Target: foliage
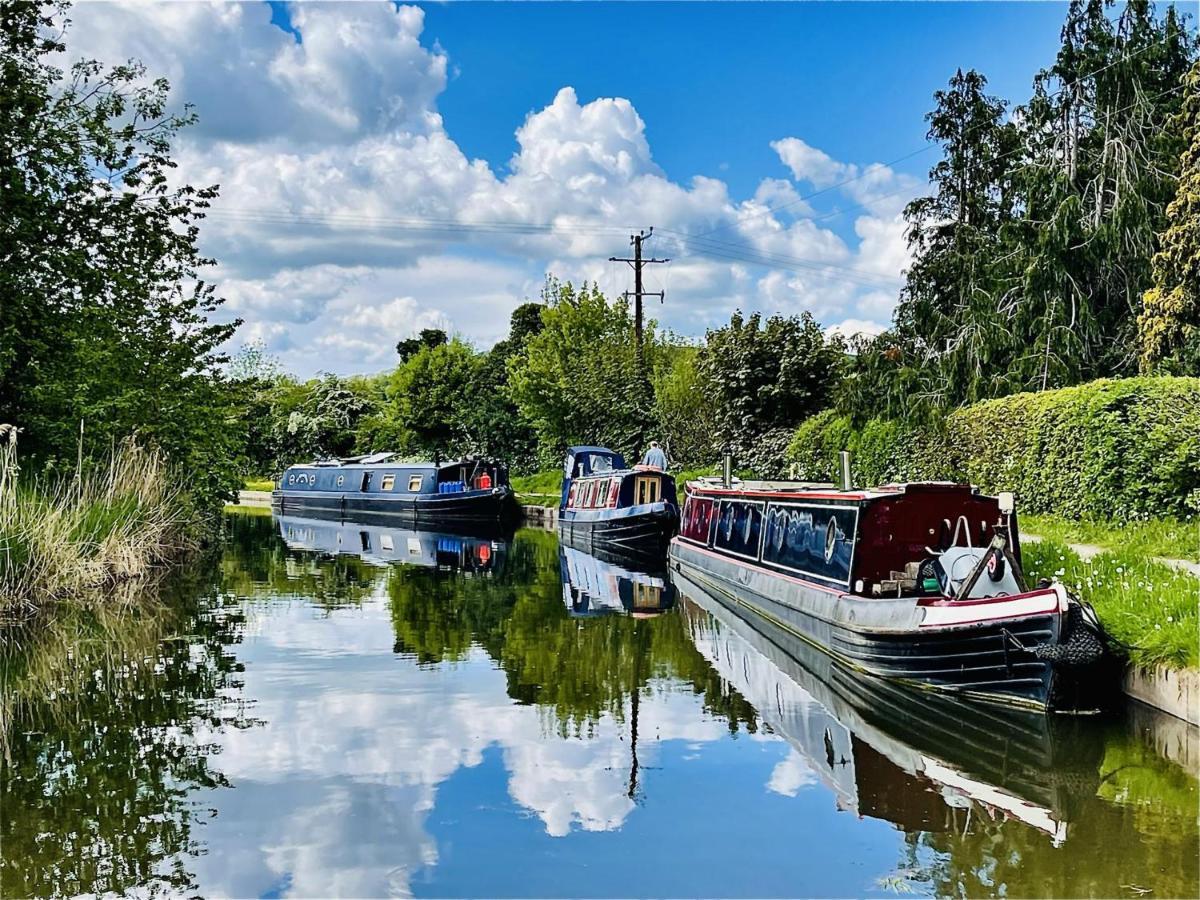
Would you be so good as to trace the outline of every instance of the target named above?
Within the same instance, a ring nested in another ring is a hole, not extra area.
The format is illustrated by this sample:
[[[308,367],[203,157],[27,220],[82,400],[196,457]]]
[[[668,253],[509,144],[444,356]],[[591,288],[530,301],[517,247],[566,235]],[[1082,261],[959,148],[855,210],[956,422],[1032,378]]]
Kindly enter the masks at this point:
[[[397,343],[396,348],[401,364],[405,363],[423,349],[432,349],[448,343],[448,336],[442,329],[422,329],[417,337],[402,340]]]
[[[524,348],[508,360],[509,390],[518,410],[531,424],[538,441],[539,463],[548,467],[560,461],[567,446],[580,443],[605,445],[631,456],[638,456],[647,437],[647,426],[652,410],[637,371],[633,321],[626,301],[609,302],[595,285],[576,286],[549,278],[543,291],[542,330],[529,338]],[[648,324],[644,358],[650,371],[655,369],[661,344],[654,336],[653,322]]]
[[[193,547],[194,516],[162,454],[126,441],[114,448],[106,461],[87,467],[73,479],[31,484],[18,473],[14,430],[9,429],[6,436],[0,429],[0,616],[9,621],[21,620],[54,601],[67,600],[77,604],[104,603],[115,586],[133,580],[154,580],[162,563]]]
[[[1183,374],[1200,374],[1200,63],[1198,59],[1186,78],[1184,99],[1176,127],[1182,132],[1184,147],[1176,196],[1167,209],[1167,226],[1160,239],[1160,249],[1152,259],[1153,287],[1144,295],[1142,312],[1138,325],[1143,370],[1158,368]]]
[[[1174,668],[1200,666],[1200,651],[1196,638],[1200,625],[1200,612],[1196,600],[1200,583],[1194,575],[1154,562],[1135,552],[1125,550],[1104,553],[1085,561],[1063,544],[1051,541],[1025,543],[1022,549],[1024,567],[1030,580],[1056,577],[1095,607],[1101,621],[1110,634],[1128,647],[1131,663],[1148,668],[1161,664]]]
[[[771,316],[764,323],[757,312],[746,318],[736,311],[727,326],[708,332],[697,362],[699,377],[710,387],[715,408],[715,435],[719,445],[731,447],[739,465],[754,469],[762,478],[783,475],[785,451],[792,432],[799,423],[828,404],[843,361],[844,349],[840,341],[827,341],[819,325],[807,311],[800,317]]]
[[[848,449],[855,453],[854,468],[861,484],[928,478],[950,478],[973,482],[988,491],[1015,490],[1024,511],[1068,517],[1125,521],[1190,514],[1193,492],[1200,488],[1200,379],[1177,377],[1105,379],[1056,391],[1020,394],[965,407],[946,416],[943,428],[873,419],[856,430],[850,418],[827,412],[808,421],[795,432],[788,454],[801,478],[827,479],[834,474],[837,450]]]
[[[668,454],[668,459],[692,462],[715,459],[720,456],[720,448],[714,444],[717,422],[713,388],[699,368],[701,348],[669,342],[663,348],[661,363],[653,378],[654,396],[654,421],[658,429],[657,436]]]
[[[22,428],[28,458],[63,469],[74,469],[83,430],[82,452],[100,457],[125,436],[136,433],[141,443],[159,446],[188,477],[189,489],[206,508],[235,490],[239,441],[235,401],[222,374],[220,348],[237,325],[210,322],[221,301],[201,274],[211,261],[197,251],[198,226],[217,189],[176,184],[171,143],[194,116],[167,112],[168,84],[163,78],[149,81],[143,67],[133,63],[108,69],[95,62],[79,62],[67,76],[50,62],[64,51],[65,4],[5,3],[0,21],[0,92],[4,121],[0,146],[0,387],[8,421]]]
[[[526,476],[515,477],[511,479],[513,489],[520,495],[532,495],[538,497],[554,497],[556,506],[561,493],[563,474],[562,466],[556,468],[539,471]]]
[[[873,342],[859,342],[837,405],[858,425],[877,415],[914,421],[928,420],[966,403],[1028,390],[1044,390],[1108,376],[1133,374],[1136,368],[1135,333],[1143,294],[1151,287],[1150,261],[1169,222],[1176,222],[1160,265],[1164,284],[1172,270],[1187,272],[1189,220],[1186,195],[1167,213],[1178,182],[1187,121],[1180,90],[1197,54],[1197,39],[1172,6],[1160,19],[1148,2],[1127,3],[1115,19],[1108,18],[1112,0],[1072,0],[1063,30],[1061,47],[1053,64],[1036,76],[1032,99],[1006,121],[1007,103],[986,93],[986,80],[978,72],[957,72],[935,98],[928,136],[944,148],[944,156],[929,172],[933,193],[913,201],[904,211],[913,258],[891,330]],[[1170,288],[1152,296],[1171,320],[1184,313],[1188,297]],[[1157,319],[1165,337],[1177,327]]]

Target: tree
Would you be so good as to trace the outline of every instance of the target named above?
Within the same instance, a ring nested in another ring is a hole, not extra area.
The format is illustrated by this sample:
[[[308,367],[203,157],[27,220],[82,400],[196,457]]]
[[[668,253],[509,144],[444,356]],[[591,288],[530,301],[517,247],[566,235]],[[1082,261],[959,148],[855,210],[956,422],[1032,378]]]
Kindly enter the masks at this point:
[[[654,375],[655,420],[660,430],[658,436],[664,443],[672,459],[689,464],[702,464],[718,459],[721,449],[714,440],[717,426],[714,393],[698,366],[701,351],[699,347],[675,344],[664,348],[661,364]]]
[[[1182,133],[1185,146],[1181,160],[1180,175],[1175,198],[1167,208],[1167,227],[1160,238],[1160,249],[1153,259],[1153,287],[1144,295],[1144,308],[1139,320],[1139,337],[1142,369],[1148,372],[1157,368],[1181,374],[1200,375],[1200,64],[1198,60],[1187,75],[1184,101],[1176,125]]]
[[[206,506],[236,489],[240,429],[232,393],[220,368],[226,360],[219,348],[233,333],[237,323],[217,324],[208,320],[222,302],[200,274],[211,262],[197,251],[198,226],[217,188],[174,184],[171,142],[195,117],[167,112],[168,83],[162,78],[147,83],[145,70],[136,63],[107,69],[94,62],[78,62],[68,76],[50,64],[51,56],[64,52],[65,6],[15,2],[0,5],[0,397],[4,398],[4,418],[24,429],[22,447],[46,464],[74,467],[82,424],[84,451],[100,453],[131,433],[161,446],[184,474],[189,489]]]
[[[580,443],[599,443],[635,457],[653,410],[646,408],[638,380],[632,316],[624,299],[611,304],[594,284],[577,287],[549,278],[543,291],[542,327],[508,363],[510,393],[519,411],[532,425],[539,441],[540,463],[549,466],[557,463],[568,445]],[[645,348],[647,365],[652,369],[661,347],[649,323]]]
[[[396,349],[402,363],[406,362],[424,348],[434,348],[448,343],[448,337],[442,329],[421,329],[417,337],[402,340],[397,343]]]
[[[798,317],[771,316],[764,324],[757,312],[747,319],[736,311],[727,326],[707,332],[707,343],[698,356],[698,371],[710,387],[715,405],[716,439],[733,450],[740,464],[753,469],[763,478],[783,475],[785,468],[784,455],[793,430],[807,417],[828,406],[840,375],[845,349],[840,339],[827,341],[819,325],[807,311]]]
[[[935,92],[935,109],[925,117],[930,125],[927,138],[944,146],[944,156],[928,173],[935,193],[912,201],[904,211],[909,246],[914,256],[896,314],[897,332],[909,352],[924,357],[929,376],[920,392],[935,395],[937,404],[951,406],[1004,390],[995,380],[1004,373],[991,363],[1011,345],[1012,337],[1004,313],[996,262],[1000,254],[1000,231],[1014,216],[1015,201],[1012,175],[1017,137],[1015,127],[1004,122],[1006,103],[985,93],[986,79],[976,71],[958,71],[951,79],[947,90]]]
[[[408,450],[445,457],[464,453],[469,439],[463,426],[463,413],[473,401],[472,390],[479,365],[479,355],[468,345],[456,337],[447,342],[424,347],[394,371],[387,387],[388,413],[408,437]]]

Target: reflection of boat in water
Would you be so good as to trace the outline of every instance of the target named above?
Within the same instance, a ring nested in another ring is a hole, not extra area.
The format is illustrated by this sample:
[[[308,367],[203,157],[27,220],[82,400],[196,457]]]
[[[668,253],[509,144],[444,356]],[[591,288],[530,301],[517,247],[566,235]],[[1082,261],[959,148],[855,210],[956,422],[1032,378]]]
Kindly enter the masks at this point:
[[[1096,742],[1070,740],[1070,733],[1087,727],[1087,722],[994,707],[981,707],[856,673],[794,635],[748,611],[726,605],[684,576],[675,575],[695,645],[723,678],[757,708],[766,723],[804,757],[813,772],[837,794],[839,806],[899,824],[907,830],[966,831],[973,820],[1013,817],[1048,834],[1056,845],[1065,839],[1072,797],[1080,782],[1098,782],[1098,759],[1074,758],[1073,754],[1089,755]]]
[[[559,555],[564,602],[573,616],[588,616],[616,612],[630,613],[635,616],[655,615],[673,607],[676,594],[675,585],[668,579],[665,567],[653,572],[626,557],[602,552],[589,553],[560,543]]]
[[[495,571],[502,565],[508,546],[508,534],[500,528],[474,527],[448,528],[442,525],[437,531],[411,527],[398,527],[393,524],[381,524],[380,517],[361,516],[353,521],[276,515],[281,537],[290,549],[334,555],[345,554],[357,556],[373,565],[403,564],[466,571]],[[394,523],[394,518],[388,517],[383,522]]]

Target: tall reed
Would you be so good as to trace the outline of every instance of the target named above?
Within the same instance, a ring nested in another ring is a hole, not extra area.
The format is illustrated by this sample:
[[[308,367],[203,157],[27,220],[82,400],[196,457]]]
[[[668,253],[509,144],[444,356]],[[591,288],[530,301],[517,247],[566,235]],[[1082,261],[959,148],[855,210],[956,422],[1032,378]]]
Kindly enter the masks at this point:
[[[0,424],[0,625],[22,620],[49,603],[69,599],[80,602],[118,601],[127,593],[110,591],[115,584],[155,576],[166,562],[192,547],[194,518],[186,498],[172,478],[163,454],[128,440],[116,445],[104,460],[80,467],[73,477],[55,480],[31,479],[20,474],[15,427]]]

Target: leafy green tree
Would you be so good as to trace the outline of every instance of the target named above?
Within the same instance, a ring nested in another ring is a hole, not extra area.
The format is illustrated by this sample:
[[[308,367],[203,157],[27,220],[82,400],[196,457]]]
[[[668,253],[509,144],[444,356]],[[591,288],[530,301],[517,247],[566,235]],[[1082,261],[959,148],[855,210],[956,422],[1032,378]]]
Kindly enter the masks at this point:
[[[431,349],[446,344],[449,336],[441,329],[423,329],[416,337],[402,340],[397,343],[396,349],[402,363],[406,362],[423,349]]]
[[[543,291],[542,329],[529,338],[524,349],[508,360],[509,388],[516,406],[533,427],[538,438],[540,462],[550,467],[559,461],[566,446],[577,443],[600,443],[633,456],[640,452],[652,413],[637,375],[633,320],[625,300],[610,303],[595,285],[562,283],[549,279]],[[646,362],[652,371],[661,347],[651,322],[646,329]]]
[[[1004,122],[1006,103],[985,93],[986,79],[976,71],[957,71],[946,90],[935,93],[935,109],[926,117],[930,127],[926,138],[943,146],[945,155],[928,173],[935,193],[912,201],[904,210],[909,247],[914,256],[896,314],[897,332],[908,357],[923,358],[925,377],[917,392],[930,395],[938,405],[953,405],[1004,391],[1004,368],[994,366],[995,358],[1011,346],[1012,338],[1002,306],[996,268],[1002,228],[1013,218],[1015,203],[1012,172],[1016,161],[1017,133],[1014,126]]]
[[[785,450],[795,428],[801,421],[829,405],[841,371],[845,349],[841,339],[827,340],[815,319],[807,311],[798,317],[771,316],[764,324],[758,312],[746,318],[736,311],[727,325],[707,333],[707,341],[698,358],[698,371],[711,388],[714,403],[717,441],[732,450],[740,466],[749,467],[762,477],[777,477],[786,471]]]
[[[657,435],[667,449],[671,459],[690,465],[711,462],[720,457],[720,448],[714,441],[717,424],[713,392],[699,367],[700,347],[676,344],[664,347],[661,363],[654,375],[655,422],[659,430]]]
[[[1184,100],[1177,125],[1182,130],[1185,146],[1181,160],[1181,170],[1175,198],[1167,208],[1167,227],[1160,239],[1160,249],[1153,259],[1153,287],[1144,295],[1144,309],[1138,321],[1142,368],[1148,371],[1159,368],[1179,374],[1200,374],[1200,64],[1198,60],[1187,75]]]
[[[222,302],[200,274],[211,262],[197,250],[198,224],[217,190],[213,187],[178,186],[172,176],[171,141],[194,117],[167,111],[168,83],[162,78],[147,83],[145,69],[134,63],[107,69],[95,62],[78,62],[68,76],[51,64],[52,57],[65,51],[66,5],[13,2],[0,5],[0,397],[4,398],[4,418],[23,428],[22,447],[35,458],[68,466],[76,459],[82,422],[84,452],[100,452],[131,433],[161,446],[186,475],[188,487],[204,505],[231,494],[236,486],[240,437],[234,397],[221,370],[221,345],[232,335],[236,323],[218,324],[208,320]]]
[[[409,451],[439,455],[443,457],[461,454],[466,450],[470,438],[464,427],[464,411],[472,401],[472,390],[480,363],[479,353],[456,337],[446,343],[423,347],[392,374],[387,390],[389,404],[388,413],[408,437]]]

